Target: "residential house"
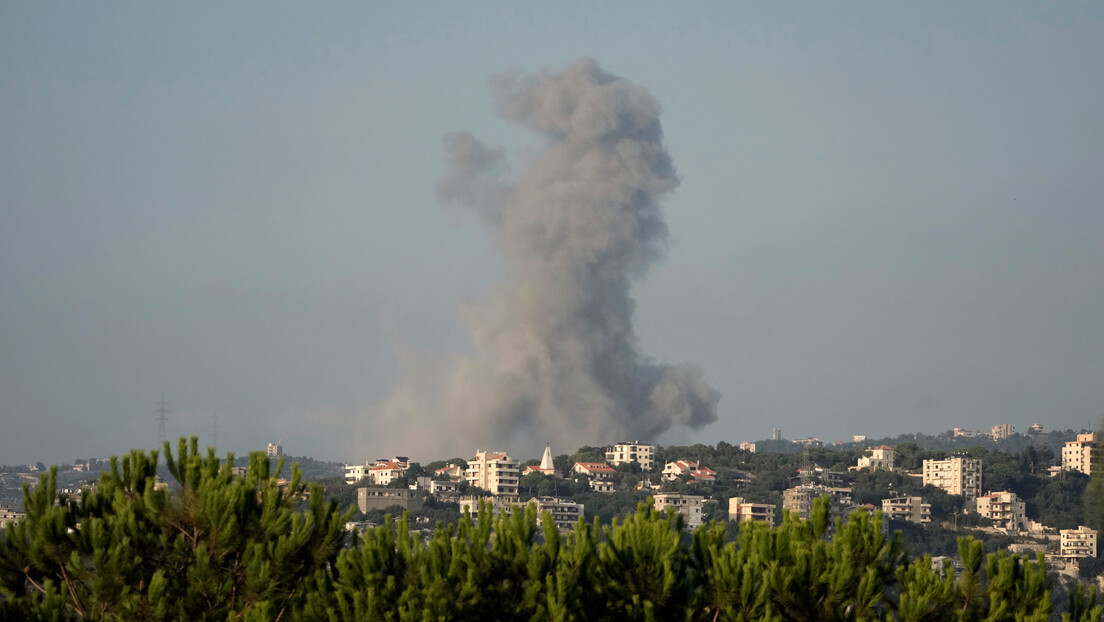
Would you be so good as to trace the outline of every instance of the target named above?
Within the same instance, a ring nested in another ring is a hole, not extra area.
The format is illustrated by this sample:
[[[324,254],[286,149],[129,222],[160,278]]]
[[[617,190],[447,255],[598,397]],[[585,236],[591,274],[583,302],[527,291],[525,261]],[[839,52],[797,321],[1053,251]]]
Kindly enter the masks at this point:
[[[1097,531],[1084,526],[1079,526],[1078,529],[1066,529],[1060,531],[1060,556],[1070,558],[1095,557],[1097,552]]]
[[[25,518],[25,514],[6,507],[0,507],[0,529],[5,529]]]
[[[345,465],[345,480],[347,484],[354,484],[367,476],[372,475],[372,468],[393,463],[404,472],[409,467],[409,458],[402,456],[397,456],[389,459],[378,459],[373,462],[367,462],[363,465]],[[387,485],[376,481],[376,485]],[[391,481],[385,477],[388,483]]]
[[[978,497],[981,493],[982,471],[982,465],[980,459],[973,459],[960,456],[955,456],[942,460],[923,460],[923,484],[936,486],[950,494],[963,496],[968,500]]]
[[[1091,474],[1091,461],[1093,450],[1095,446],[1095,433],[1090,432],[1078,434],[1075,441],[1067,441],[1062,450],[1062,470],[1069,470],[1078,471],[1087,475]]]
[[[1009,491],[1002,491],[977,497],[976,504],[976,510],[978,514],[993,521],[998,526],[1009,532],[1020,532],[1026,525],[1025,503],[1014,493]]]
[[[666,493],[658,493],[653,496],[655,509],[661,512],[668,507],[672,507],[685,517],[685,526],[691,530],[701,525],[703,521],[702,507],[705,499],[703,496]]]
[[[405,511],[415,512],[420,510],[424,507],[425,491],[411,490],[403,488],[393,488],[369,486],[357,489],[357,499],[358,507],[362,513],[372,510],[384,510],[398,505]]]
[[[468,467],[465,473],[466,480],[469,485],[481,488],[494,495],[517,501],[520,472],[517,461],[513,459],[504,452],[478,450],[474,459],[468,461]]]
[[[884,518],[888,520],[899,520],[920,524],[931,523],[931,504],[923,502],[923,498],[919,496],[912,496],[904,495],[882,500],[882,510]]]
[[[832,516],[842,518],[846,512],[846,509],[852,507],[852,500],[850,496],[850,489],[831,487],[818,484],[803,484],[783,491],[783,509],[797,514],[799,518],[806,520],[810,518],[815,499],[825,496],[829,496],[831,500],[830,512]]]
[[[408,468],[408,463],[400,463],[393,460],[389,460],[380,464],[379,463],[369,468],[368,473],[372,483],[377,486],[389,486],[394,480],[403,476]]]
[[[873,471],[880,469],[890,471],[894,471],[895,453],[895,449],[884,444],[880,446],[866,449],[858,459],[857,468],[860,469],[867,468]]]
[[[637,440],[612,445],[606,448],[606,462],[614,466],[636,462],[643,471],[650,471],[653,467],[656,447],[654,445],[642,444]]]
[[[606,463],[582,462],[576,462],[573,467],[573,472],[587,475],[589,479],[589,485],[591,489],[597,492],[614,492],[613,478],[618,472]]]
[[[434,478],[439,481],[446,478],[451,482],[461,482],[464,478],[464,470],[461,466],[451,463],[449,463],[444,467],[439,468],[434,471]]]
[[[733,497],[729,499],[729,506],[728,515],[729,521],[737,522],[758,521],[763,521],[773,525],[775,514],[775,507],[773,504],[755,503],[750,503],[741,497]]]
[[[661,475],[662,479],[666,481],[674,481],[683,476],[691,476],[695,482],[713,482],[716,478],[716,472],[708,467],[702,467],[698,462],[691,460],[680,460],[666,463]]]
[[[564,532],[572,531],[577,523],[584,515],[584,505],[573,501],[550,497],[539,497],[532,499],[529,503],[534,505],[538,514],[549,513],[553,522],[559,531]]]

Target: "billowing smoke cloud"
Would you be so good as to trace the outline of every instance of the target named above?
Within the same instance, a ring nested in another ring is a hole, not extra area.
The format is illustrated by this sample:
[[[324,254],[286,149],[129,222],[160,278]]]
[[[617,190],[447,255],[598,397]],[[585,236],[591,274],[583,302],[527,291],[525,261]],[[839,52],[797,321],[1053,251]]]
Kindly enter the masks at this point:
[[[646,89],[605,72],[594,61],[583,58],[557,73],[507,74],[492,81],[492,92],[499,115],[539,133],[547,143],[514,179],[508,179],[505,155],[464,132],[448,136],[445,142],[449,171],[437,187],[440,199],[470,207],[493,229],[509,275],[487,306],[471,310],[467,318],[478,354],[449,362],[430,386],[400,388],[384,405],[382,417],[396,423],[433,422],[434,436],[446,435],[456,451],[493,446],[522,451],[551,441],[563,451],[630,438],[652,439],[674,424],[698,428],[714,421],[719,394],[709,387],[699,366],[658,364],[638,353],[633,330],[631,284],[661,255],[668,232],[658,201],[678,185],[677,175],[662,142],[658,102]]]

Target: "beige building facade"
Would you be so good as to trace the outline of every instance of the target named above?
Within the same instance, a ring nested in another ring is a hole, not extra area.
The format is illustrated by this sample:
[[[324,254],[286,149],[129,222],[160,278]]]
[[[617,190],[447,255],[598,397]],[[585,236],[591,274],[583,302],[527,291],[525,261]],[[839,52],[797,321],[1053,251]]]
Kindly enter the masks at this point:
[[[969,500],[977,497],[981,494],[982,478],[982,466],[980,460],[958,456],[954,456],[943,460],[923,460],[923,484],[936,486],[949,494],[960,495]]]
[[[685,519],[685,526],[691,530],[701,525],[703,521],[703,511],[704,496],[667,493],[659,493],[654,496],[654,506],[656,510],[661,512],[668,507],[674,507]]]
[[[517,461],[504,452],[478,450],[474,459],[468,461],[468,467],[465,472],[465,479],[469,485],[478,487],[489,492],[497,497],[503,497],[517,501],[520,472]]]
[[[641,470],[651,471],[654,464],[656,449],[654,445],[643,444],[637,440],[608,446],[606,450],[606,462],[612,465],[628,464],[636,461],[640,466]]]

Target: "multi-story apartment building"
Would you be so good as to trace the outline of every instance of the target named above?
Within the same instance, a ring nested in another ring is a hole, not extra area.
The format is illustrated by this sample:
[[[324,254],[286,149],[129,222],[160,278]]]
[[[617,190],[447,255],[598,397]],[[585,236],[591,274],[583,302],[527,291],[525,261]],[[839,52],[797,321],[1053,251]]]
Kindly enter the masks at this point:
[[[936,486],[950,494],[963,496],[967,499],[977,498],[981,494],[982,472],[982,467],[980,459],[973,459],[960,456],[955,456],[942,460],[923,460],[923,484]]]
[[[1011,436],[1014,432],[1014,427],[1010,424],[1005,423],[1003,424],[998,424],[991,427],[991,434],[994,441],[1005,439]]]
[[[978,514],[991,520],[999,526],[1010,532],[1017,532],[1022,530],[1026,525],[1025,503],[1014,493],[1009,491],[1002,491],[977,497],[976,505]]]
[[[282,444],[267,443],[266,455],[271,458],[275,457],[276,458],[283,456]]]
[[[899,520],[922,524],[931,522],[931,505],[923,502],[923,498],[918,496],[899,496],[882,500],[882,510],[884,518],[888,520]]]
[[[795,513],[803,520],[809,520],[815,499],[828,495],[831,499],[830,513],[834,516],[842,517],[848,508],[852,508],[852,500],[850,496],[850,489],[825,486],[820,484],[803,484],[783,491],[783,510]]]
[[[392,460],[381,463],[378,463],[368,469],[368,474],[371,478],[371,482],[377,486],[389,486],[393,480],[401,477],[406,472],[408,463],[400,463]]]
[[[1078,529],[1068,529],[1060,531],[1060,555],[1069,558],[1095,557],[1097,550],[1097,531],[1084,526],[1079,526]]]
[[[753,442],[749,442],[745,441],[740,443],[739,449],[743,451],[747,451],[750,453],[756,453],[757,449],[757,444]]]
[[[775,508],[774,504],[754,503],[747,502],[741,497],[733,497],[729,499],[729,508],[728,515],[729,521],[737,522],[758,521],[763,521],[773,525],[775,514]]]
[[[864,451],[863,455],[859,457],[857,465],[858,469],[867,468],[874,470],[882,469],[890,471],[894,471],[895,453],[895,449],[886,445],[882,445],[878,447],[868,448]]]
[[[529,502],[534,505],[538,514],[549,513],[555,525],[559,531],[572,531],[579,519],[584,516],[584,504],[552,497],[537,497]]]
[[[703,515],[702,511],[704,500],[703,496],[666,493],[658,493],[653,496],[655,509],[661,512],[668,507],[672,507],[685,517],[685,526],[691,530],[701,525],[703,521]]]
[[[517,461],[511,458],[504,452],[483,451],[478,450],[474,459],[468,461],[468,467],[465,473],[466,480],[469,485],[481,488],[496,496],[512,499],[516,502],[518,494],[518,482],[520,475]]]
[[[656,447],[652,445],[642,444],[637,440],[630,442],[625,442],[606,447],[606,462],[612,465],[627,464],[635,461],[639,464],[641,469],[649,472],[653,467]]]
[[[1091,473],[1091,459],[1095,444],[1095,432],[1077,434],[1076,440],[1066,442],[1062,450],[1062,469],[1082,472],[1087,475]]]

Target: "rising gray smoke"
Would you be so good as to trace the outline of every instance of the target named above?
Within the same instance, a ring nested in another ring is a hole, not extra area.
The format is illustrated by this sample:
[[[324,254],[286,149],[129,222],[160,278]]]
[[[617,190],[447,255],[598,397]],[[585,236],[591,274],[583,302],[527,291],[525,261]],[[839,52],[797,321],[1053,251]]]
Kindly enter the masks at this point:
[[[658,201],[679,183],[663,144],[658,102],[646,89],[605,72],[592,60],[583,58],[557,73],[507,74],[491,82],[497,113],[540,134],[548,143],[513,180],[507,180],[505,155],[465,133],[450,135],[445,142],[449,171],[437,187],[440,198],[473,208],[494,231],[509,277],[486,307],[473,310],[467,316],[478,355],[456,359],[439,371],[443,377],[437,386],[401,389],[386,402],[382,415],[396,424],[435,421],[434,429],[451,435],[456,450],[493,446],[523,450],[550,441],[563,450],[631,438],[652,439],[674,424],[698,428],[714,421],[719,394],[709,387],[699,366],[689,363],[670,365],[655,363],[638,353],[632,323],[634,304],[629,287],[661,254],[668,232]]]

